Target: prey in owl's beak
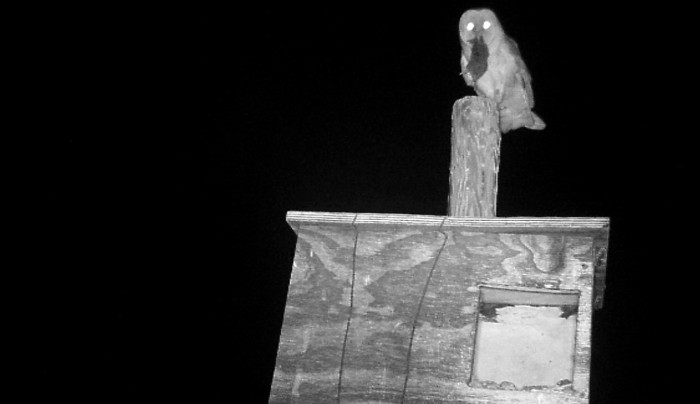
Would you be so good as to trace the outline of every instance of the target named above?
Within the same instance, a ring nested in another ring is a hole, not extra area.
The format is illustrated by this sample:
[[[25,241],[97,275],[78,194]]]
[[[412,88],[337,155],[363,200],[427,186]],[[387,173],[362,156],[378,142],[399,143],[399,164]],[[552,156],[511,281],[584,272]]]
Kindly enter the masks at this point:
[[[480,32],[478,32],[474,39],[470,40],[469,42],[471,46],[471,55],[467,65],[466,70],[473,82],[477,80],[487,71],[488,65],[489,50]]]

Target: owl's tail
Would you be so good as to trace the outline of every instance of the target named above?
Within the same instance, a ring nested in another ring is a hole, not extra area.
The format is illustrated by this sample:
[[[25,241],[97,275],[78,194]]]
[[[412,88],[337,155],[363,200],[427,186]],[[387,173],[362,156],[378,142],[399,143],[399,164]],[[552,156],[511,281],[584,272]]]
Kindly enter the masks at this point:
[[[532,124],[525,126],[529,129],[534,130],[541,130],[545,129],[546,125],[544,121],[536,114],[533,112],[531,112],[533,120]]]
[[[543,130],[546,126],[545,122],[538,116],[528,108],[523,109],[516,113],[511,109],[505,108],[500,109],[500,128],[502,133],[506,133],[513,130],[523,127],[533,130]]]

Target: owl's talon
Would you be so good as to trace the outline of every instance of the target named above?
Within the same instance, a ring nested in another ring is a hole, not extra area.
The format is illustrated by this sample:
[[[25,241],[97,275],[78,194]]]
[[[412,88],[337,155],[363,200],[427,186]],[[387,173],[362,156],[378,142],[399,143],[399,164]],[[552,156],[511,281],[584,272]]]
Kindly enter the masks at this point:
[[[459,75],[463,76],[468,85],[473,85],[474,83],[474,81],[471,74],[468,70],[464,70],[459,73]]]

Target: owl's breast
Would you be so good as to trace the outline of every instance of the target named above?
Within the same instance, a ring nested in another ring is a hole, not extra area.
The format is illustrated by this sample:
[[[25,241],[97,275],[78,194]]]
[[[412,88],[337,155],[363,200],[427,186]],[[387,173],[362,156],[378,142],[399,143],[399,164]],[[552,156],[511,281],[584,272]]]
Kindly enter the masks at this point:
[[[482,92],[484,96],[491,98],[499,102],[503,99],[504,92],[508,83],[515,72],[515,61],[512,56],[504,52],[500,51],[490,53],[488,59],[488,64],[486,72],[479,78],[476,83],[478,90]]]

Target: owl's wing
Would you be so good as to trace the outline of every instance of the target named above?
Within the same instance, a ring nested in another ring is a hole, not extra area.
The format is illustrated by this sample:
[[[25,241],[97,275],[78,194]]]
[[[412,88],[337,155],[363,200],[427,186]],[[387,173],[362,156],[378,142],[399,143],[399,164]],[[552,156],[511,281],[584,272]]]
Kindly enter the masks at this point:
[[[471,46],[468,44],[462,43],[462,52],[460,60],[460,66],[461,68],[460,75],[462,75],[466,82],[470,86],[475,86],[474,80],[467,68],[469,61],[471,57]]]
[[[520,53],[519,48],[516,42],[507,36],[506,41],[515,60],[516,66],[516,77],[523,87],[525,91],[528,104],[530,108],[534,108],[534,96],[531,83],[532,78],[528,70]]]
[[[531,76],[523,61],[516,43],[507,37],[506,44],[514,61],[513,72],[509,78],[505,88],[504,98],[500,105],[501,110],[500,115],[500,121],[501,131],[504,133],[517,128],[524,127],[534,130],[543,130],[546,126],[543,120],[532,111],[534,104],[534,98],[531,83]]]

